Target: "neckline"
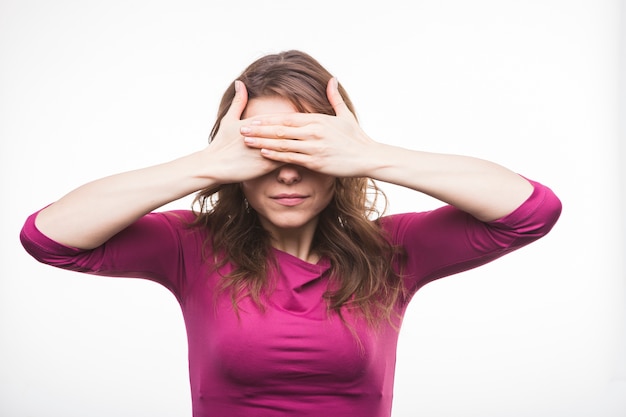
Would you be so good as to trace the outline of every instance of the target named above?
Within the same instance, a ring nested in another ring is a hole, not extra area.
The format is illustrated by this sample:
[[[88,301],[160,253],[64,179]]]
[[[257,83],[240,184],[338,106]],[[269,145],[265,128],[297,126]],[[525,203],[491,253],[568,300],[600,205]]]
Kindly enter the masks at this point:
[[[330,267],[330,261],[325,257],[320,257],[316,263],[312,263],[304,260],[296,256],[282,250],[272,247],[272,249],[277,257],[278,261],[286,261],[292,264],[298,265],[308,270],[313,271],[324,271]]]

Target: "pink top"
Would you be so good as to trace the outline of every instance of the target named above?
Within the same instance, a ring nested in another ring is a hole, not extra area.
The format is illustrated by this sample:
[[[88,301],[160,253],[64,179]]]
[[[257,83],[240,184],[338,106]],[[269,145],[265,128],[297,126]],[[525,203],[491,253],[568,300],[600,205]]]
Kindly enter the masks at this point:
[[[21,232],[22,242],[27,251],[39,261],[62,268],[101,275],[146,278],[160,283],[170,289],[180,303],[187,329],[189,352],[189,367],[194,417],[281,416],[317,417],[323,415],[371,417],[390,417],[398,334],[389,324],[376,331],[369,329],[360,321],[353,322],[362,347],[335,314],[328,312],[322,296],[327,286],[328,261],[324,258],[317,264],[310,264],[281,251],[275,250],[280,269],[276,275],[277,289],[266,302],[266,309],[263,313],[247,298],[240,302],[239,320],[233,311],[228,293],[214,291],[221,277],[202,259],[201,249],[207,230],[184,227],[194,216],[189,210],[148,214],[95,250],[84,251],[64,246],[46,237],[34,226],[35,213],[28,218]],[[546,235],[559,217],[562,204],[547,187],[534,183],[533,195],[510,215],[486,224],[448,205],[428,212],[393,215],[384,218],[382,224],[389,231],[393,243],[402,245],[407,251],[406,284],[411,296],[423,285],[433,280],[481,265]],[[397,306],[397,311],[403,315],[407,302]],[[233,267],[228,263],[220,272],[227,273]]]

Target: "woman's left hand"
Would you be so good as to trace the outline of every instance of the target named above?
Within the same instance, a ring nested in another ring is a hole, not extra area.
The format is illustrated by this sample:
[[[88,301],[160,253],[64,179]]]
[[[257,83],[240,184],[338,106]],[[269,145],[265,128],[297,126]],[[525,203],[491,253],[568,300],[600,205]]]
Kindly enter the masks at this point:
[[[314,171],[338,177],[350,177],[367,176],[372,163],[375,159],[377,143],[367,136],[360,127],[355,117],[346,105],[338,90],[337,80],[333,77],[327,85],[327,96],[337,116],[312,113],[285,113],[252,117],[241,127],[241,133],[247,146],[259,149],[264,157],[279,162],[298,165]]]

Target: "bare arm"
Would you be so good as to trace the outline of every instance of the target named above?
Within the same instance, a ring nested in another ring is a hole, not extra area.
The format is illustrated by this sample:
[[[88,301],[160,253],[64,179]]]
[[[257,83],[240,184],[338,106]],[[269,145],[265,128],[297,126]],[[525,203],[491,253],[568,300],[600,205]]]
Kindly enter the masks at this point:
[[[422,152],[379,143],[368,137],[358,124],[354,116],[346,106],[333,79],[329,82],[327,94],[337,116],[297,113],[285,115],[269,115],[252,118],[241,129],[249,147],[260,149],[262,154],[271,160],[305,166],[312,170],[340,177],[368,177],[410,188],[429,195],[469,213],[483,221],[495,220],[508,214],[520,205],[532,192],[532,185],[525,179],[500,165],[473,157]]]
[[[217,136],[206,149],[159,165],[118,174],[100,179],[81,186],[41,211],[37,216],[36,225],[45,235],[62,244],[83,249],[90,249],[98,246],[142,216],[165,204],[207,187],[223,183],[237,182],[258,176],[275,169],[276,163],[261,157],[257,151],[247,148],[243,145],[239,131],[241,114],[247,102],[247,94],[242,83],[236,82],[238,91],[228,113],[224,118]]]
[[[532,193],[533,187],[527,180],[506,168],[492,162],[467,156],[421,152],[392,146],[378,145],[371,163],[372,167],[367,170],[367,176],[413,189],[425,193],[471,214],[482,221],[491,221],[502,217],[510,213],[523,203]]]
[[[194,172],[200,172],[197,168],[202,162],[202,153],[197,153],[166,163],[151,167],[114,175],[88,183],[72,191],[40,212],[36,220],[36,225],[45,235],[62,244],[83,249],[90,249],[100,245],[143,215],[161,206],[191,193],[211,184],[211,180],[194,176]]]

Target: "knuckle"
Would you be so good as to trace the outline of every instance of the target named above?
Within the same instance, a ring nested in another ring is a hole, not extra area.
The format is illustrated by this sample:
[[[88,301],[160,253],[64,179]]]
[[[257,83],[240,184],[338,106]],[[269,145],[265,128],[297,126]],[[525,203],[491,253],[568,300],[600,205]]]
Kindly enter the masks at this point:
[[[315,139],[319,139],[322,138],[323,135],[322,130],[320,126],[312,126],[310,132],[310,136]]]
[[[324,146],[317,146],[315,149],[315,154],[319,156],[320,158],[325,157],[328,155],[329,155],[329,151],[328,147]]]
[[[322,167],[322,164],[318,161],[314,160],[310,160],[312,161],[309,161],[308,166],[309,169],[315,171],[320,171]]]

